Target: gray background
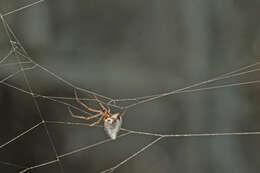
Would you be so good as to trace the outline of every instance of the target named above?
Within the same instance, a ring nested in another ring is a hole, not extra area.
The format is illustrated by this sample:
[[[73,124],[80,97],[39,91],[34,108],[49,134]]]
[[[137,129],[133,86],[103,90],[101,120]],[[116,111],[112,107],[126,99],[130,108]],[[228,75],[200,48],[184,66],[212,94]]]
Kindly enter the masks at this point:
[[[214,77],[218,75],[258,61],[260,38],[259,22],[260,0],[145,0],[103,0],[97,1],[81,0],[48,0],[43,3],[25,10],[6,16],[6,19],[31,57],[44,67],[76,85],[113,98],[123,98],[143,96],[166,92]],[[166,134],[179,133],[205,133],[259,131],[259,85],[255,84],[249,87],[236,87],[168,96],[130,109],[124,118],[123,127],[132,130]],[[260,142],[259,136],[231,136],[227,137],[202,137],[170,138],[164,139],[121,167],[114,172],[208,173],[213,172],[259,173],[260,168],[259,146]],[[138,135],[130,135],[115,141],[60,159],[66,173],[73,172],[81,173],[96,172],[112,167],[155,139],[153,137]],[[1,85],[0,96],[1,111],[0,130],[0,145],[41,121],[34,106],[31,96]],[[0,160],[26,166],[31,166],[55,159],[45,131],[41,126],[9,145],[0,149]],[[53,139],[59,155],[82,147],[90,145],[107,138],[102,128],[48,124],[48,128]],[[46,95],[73,97],[73,89],[37,68],[27,73],[30,82],[34,91]],[[45,120],[83,122],[71,119],[66,106],[47,100],[37,98]],[[30,3],[34,1],[0,0],[0,10],[2,14]],[[242,81],[257,80],[258,73],[254,73],[241,77],[215,83],[210,86],[220,85]],[[0,55],[4,58],[10,47],[1,24],[0,32]],[[31,171],[36,173],[45,172],[61,172],[56,163]],[[21,74],[9,80],[11,84],[27,90]],[[0,163],[0,172],[18,172],[20,170]],[[2,78],[18,68],[9,66],[1,69]],[[78,93],[82,96],[89,97],[83,93]],[[12,55],[8,61],[12,61]]]

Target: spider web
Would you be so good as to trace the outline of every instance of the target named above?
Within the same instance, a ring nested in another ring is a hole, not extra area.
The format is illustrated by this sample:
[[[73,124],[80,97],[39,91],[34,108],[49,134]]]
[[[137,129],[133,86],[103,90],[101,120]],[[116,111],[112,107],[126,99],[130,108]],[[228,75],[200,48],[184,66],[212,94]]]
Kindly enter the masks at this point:
[[[0,59],[0,67],[3,69],[9,69],[4,74],[0,82],[2,86],[15,91],[18,99],[22,96],[31,98],[35,111],[31,126],[22,132],[14,132],[17,134],[5,137],[5,142],[1,141],[0,150],[6,152],[11,150],[10,146],[17,143],[18,145],[29,136],[35,137],[37,141],[37,134],[45,134],[46,141],[44,150],[48,151],[53,155],[38,161],[38,160],[30,162],[20,161],[18,164],[10,161],[11,159],[4,154],[4,161],[1,157],[0,164],[21,173],[26,172],[37,172],[46,167],[51,168],[55,172],[66,172],[71,169],[65,167],[70,164],[66,159],[73,157],[80,153],[95,152],[94,148],[97,148],[105,144],[110,143],[119,147],[123,146],[119,141],[128,136],[138,136],[135,140],[140,139],[141,143],[145,143],[141,147],[139,145],[132,148],[139,148],[134,151],[128,148],[129,151],[126,156],[112,165],[110,163],[108,168],[96,170],[100,172],[115,172],[118,168],[132,160],[148,149],[152,150],[152,146],[157,143],[170,138],[197,137],[224,136],[240,136],[259,135],[260,131],[236,131],[201,133],[157,133],[146,131],[131,130],[127,128],[121,128],[120,133],[115,142],[107,137],[106,139],[98,140],[103,135],[96,135],[97,131],[89,133],[96,136],[97,141],[75,149],[65,152],[58,151],[57,143],[58,139],[50,133],[52,128],[60,126],[83,127],[79,130],[102,129],[103,125],[97,125],[94,127],[89,127],[89,123],[80,121],[76,122],[71,118],[67,108],[70,108],[82,114],[92,115],[75,103],[74,91],[80,92],[80,99],[89,103],[96,107],[95,100],[90,95],[95,95],[107,106],[112,107],[114,111],[120,112],[126,110],[125,118],[129,117],[128,113],[139,105],[158,100],[164,97],[180,94],[189,93],[200,93],[198,92],[241,86],[254,86],[260,82],[260,80],[241,81],[224,84],[216,84],[216,82],[245,76],[260,71],[260,62],[256,62],[252,64],[244,66],[230,72],[225,73],[211,79],[196,83],[171,91],[158,94],[139,97],[127,98],[112,98],[90,90],[75,85],[36,62],[36,60],[28,54],[16,35],[9,23],[7,18],[11,15],[15,15],[28,8],[37,5],[44,1],[41,0],[0,15],[4,34],[8,41],[7,46],[9,50],[7,54]],[[47,74],[59,85],[66,85],[66,89],[69,90],[70,96],[45,95],[40,93],[34,83],[30,78],[33,71],[38,70],[42,73]],[[55,105],[55,109],[60,109],[64,110],[64,120],[61,121],[55,116],[50,117],[46,115],[46,110],[42,108],[42,104],[46,104]],[[17,77],[22,80],[17,84],[11,80]],[[106,148],[103,152],[114,153]],[[143,137],[150,137],[150,140],[142,140]],[[25,146],[23,144],[20,150],[23,150]]]

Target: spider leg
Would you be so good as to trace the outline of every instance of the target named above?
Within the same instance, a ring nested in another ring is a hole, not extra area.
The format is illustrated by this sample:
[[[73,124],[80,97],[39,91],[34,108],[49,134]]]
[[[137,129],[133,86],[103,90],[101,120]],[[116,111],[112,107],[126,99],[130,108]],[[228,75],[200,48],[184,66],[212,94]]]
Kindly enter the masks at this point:
[[[93,109],[89,107],[81,101],[78,97],[76,90],[74,90],[75,98],[78,103],[84,107],[89,111],[97,113],[101,113],[99,112],[101,111]]]
[[[96,96],[97,95],[93,95],[95,99],[98,103],[100,107],[101,107],[103,111],[107,111],[107,109],[102,103]]]
[[[102,121],[103,117],[102,115],[97,121],[89,125],[90,126],[94,126],[98,124]]]
[[[68,108],[69,111],[72,117],[75,118],[80,119],[89,120],[93,119],[102,115],[102,113],[101,112],[95,115],[87,117],[83,116],[81,116],[73,114],[70,108]]]

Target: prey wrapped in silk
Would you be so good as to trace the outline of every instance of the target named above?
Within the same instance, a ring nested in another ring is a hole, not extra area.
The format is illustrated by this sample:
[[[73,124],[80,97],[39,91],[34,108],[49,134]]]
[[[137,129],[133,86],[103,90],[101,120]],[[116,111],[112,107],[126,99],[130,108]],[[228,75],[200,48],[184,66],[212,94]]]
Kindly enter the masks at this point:
[[[104,122],[104,128],[108,135],[111,139],[115,140],[120,129],[122,124],[122,118],[119,113],[115,113],[117,114],[114,114],[110,117],[105,119]]]

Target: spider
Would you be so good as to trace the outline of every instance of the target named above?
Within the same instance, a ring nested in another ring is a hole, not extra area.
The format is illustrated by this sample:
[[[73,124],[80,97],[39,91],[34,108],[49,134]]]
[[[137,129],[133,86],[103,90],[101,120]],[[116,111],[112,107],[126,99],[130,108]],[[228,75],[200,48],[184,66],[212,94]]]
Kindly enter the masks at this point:
[[[106,108],[98,98],[93,94],[94,97],[98,104],[101,109],[102,110],[99,110],[91,108],[84,103],[79,99],[77,94],[75,90],[75,97],[76,101],[86,109],[91,112],[95,113],[97,114],[87,117],[73,114],[69,107],[68,109],[73,119],[74,118],[88,120],[94,119],[100,117],[98,120],[93,123],[89,124],[89,126],[94,126],[98,124],[104,119],[104,124],[105,130],[112,139],[116,139],[117,134],[121,127],[122,123],[122,117],[125,112],[125,111],[121,113],[114,113],[114,114],[110,112],[110,107]]]

